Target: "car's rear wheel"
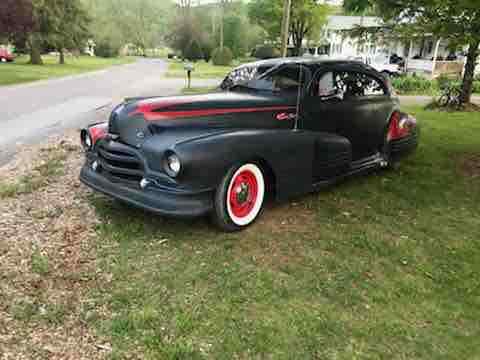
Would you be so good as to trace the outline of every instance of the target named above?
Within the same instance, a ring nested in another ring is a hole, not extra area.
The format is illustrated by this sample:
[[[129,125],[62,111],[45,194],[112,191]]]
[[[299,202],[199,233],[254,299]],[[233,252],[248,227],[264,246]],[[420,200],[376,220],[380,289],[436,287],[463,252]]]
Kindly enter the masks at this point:
[[[261,169],[257,164],[251,163],[244,164],[232,167],[223,178],[215,194],[213,218],[217,225],[224,230],[230,232],[242,230],[252,224],[258,217],[262,209],[265,196],[265,178]]]

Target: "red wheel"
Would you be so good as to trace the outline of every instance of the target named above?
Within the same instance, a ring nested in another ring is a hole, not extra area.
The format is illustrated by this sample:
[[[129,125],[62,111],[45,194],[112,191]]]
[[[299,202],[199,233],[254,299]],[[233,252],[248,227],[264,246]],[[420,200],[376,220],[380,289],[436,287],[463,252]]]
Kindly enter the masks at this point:
[[[265,195],[265,183],[263,174],[259,167],[253,163],[249,163],[238,167],[234,167],[227,173],[217,191],[215,199],[215,220],[224,230],[231,231],[239,230],[253,223],[258,216],[262,208]]]

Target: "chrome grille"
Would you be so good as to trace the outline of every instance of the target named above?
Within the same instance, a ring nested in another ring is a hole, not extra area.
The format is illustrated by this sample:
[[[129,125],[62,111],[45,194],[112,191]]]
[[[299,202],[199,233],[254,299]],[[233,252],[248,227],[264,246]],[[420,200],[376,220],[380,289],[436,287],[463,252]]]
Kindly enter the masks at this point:
[[[136,153],[127,146],[116,142],[110,141],[99,144],[98,150],[98,157],[101,167],[102,173],[113,181],[123,181],[139,183],[144,176],[144,172],[143,163]]]

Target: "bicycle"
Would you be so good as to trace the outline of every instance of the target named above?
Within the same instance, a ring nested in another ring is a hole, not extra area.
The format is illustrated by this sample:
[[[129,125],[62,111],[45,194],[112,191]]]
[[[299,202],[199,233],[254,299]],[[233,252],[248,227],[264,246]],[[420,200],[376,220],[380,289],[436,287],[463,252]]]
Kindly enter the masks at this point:
[[[456,84],[447,84],[442,90],[442,94],[438,100],[438,104],[442,107],[458,107],[460,104],[461,91],[460,87]]]

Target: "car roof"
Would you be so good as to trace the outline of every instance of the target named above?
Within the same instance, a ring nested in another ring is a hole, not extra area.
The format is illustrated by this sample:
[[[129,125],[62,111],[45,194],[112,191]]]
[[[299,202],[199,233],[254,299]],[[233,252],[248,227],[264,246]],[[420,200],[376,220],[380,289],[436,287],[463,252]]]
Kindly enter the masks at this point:
[[[313,57],[286,57],[284,58],[277,58],[257,61],[240,65],[237,69],[245,67],[275,67],[284,64],[301,64],[306,66],[310,68],[314,71],[323,66],[334,66],[351,70],[355,70],[366,71],[376,73],[378,72],[370,66],[365,64],[361,61],[355,60],[327,59],[321,59]]]

